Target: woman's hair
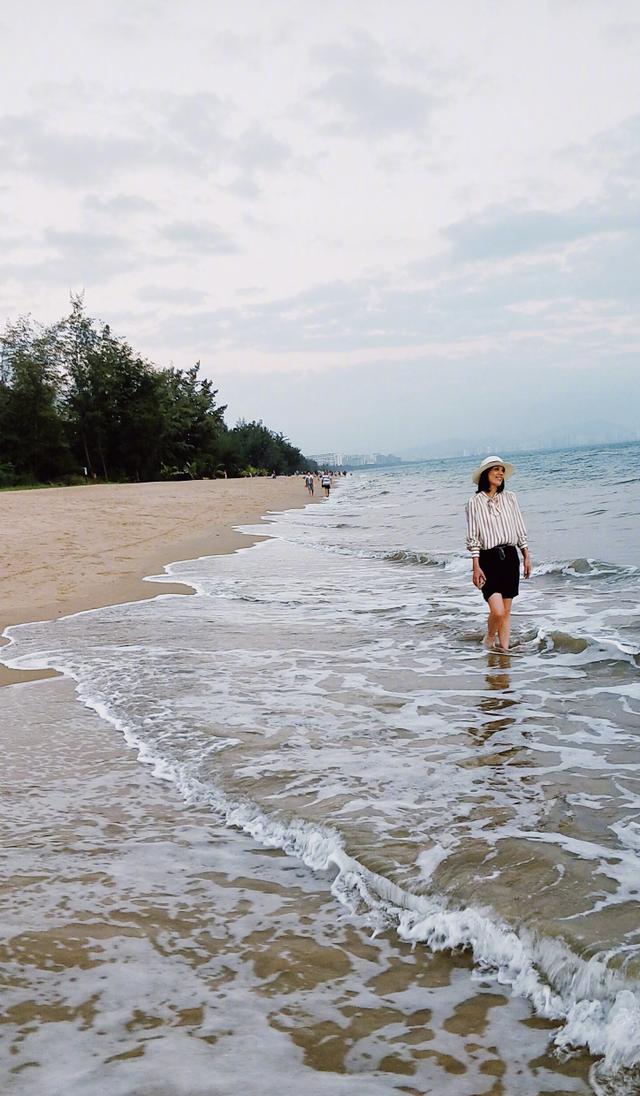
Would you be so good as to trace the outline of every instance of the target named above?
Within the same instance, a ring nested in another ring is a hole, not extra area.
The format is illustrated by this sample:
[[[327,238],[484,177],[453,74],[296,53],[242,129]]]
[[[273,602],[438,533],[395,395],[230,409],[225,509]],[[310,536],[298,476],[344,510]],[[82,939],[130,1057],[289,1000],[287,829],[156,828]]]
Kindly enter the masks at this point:
[[[489,481],[488,476],[490,469],[488,468],[483,471],[480,476],[476,493],[489,492]],[[497,489],[497,493],[504,491],[504,478],[503,481]]]

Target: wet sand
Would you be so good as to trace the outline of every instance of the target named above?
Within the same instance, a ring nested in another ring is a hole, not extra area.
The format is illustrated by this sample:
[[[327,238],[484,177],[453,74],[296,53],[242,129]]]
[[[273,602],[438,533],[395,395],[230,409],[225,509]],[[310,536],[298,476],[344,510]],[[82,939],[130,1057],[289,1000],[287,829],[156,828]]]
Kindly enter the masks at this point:
[[[0,524],[3,530],[2,562],[0,568],[0,635],[7,626],[35,620],[46,620],[111,604],[119,604],[172,592],[191,593],[190,588],[177,584],[156,585],[142,580],[147,575],[160,573],[168,562],[230,552],[252,542],[248,537],[233,530],[236,525],[257,524],[265,513],[306,505],[310,501],[301,476],[169,483],[117,484],[0,492]],[[0,666],[0,686],[51,675],[37,671],[12,671]]]
[[[155,778],[107,724],[75,700],[73,683],[58,679],[1,691],[4,760],[0,789],[6,807],[0,824],[6,856],[1,898],[3,930],[0,953],[4,987],[0,1032],[0,1089],[9,1096],[91,1096],[235,1096],[239,1091],[258,1096],[428,1096],[524,1096],[588,1094],[587,1057],[559,1057],[548,1051],[552,1025],[533,1017],[525,1001],[511,998],[494,981],[473,975],[468,957],[410,948],[389,931],[374,934],[366,916],[346,910],[330,894],[330,873],[312,872],[278,850],[260,849],[248,836],[224,828],[208,807],[185,804],[172,786]],[[25,747],[25,713],[28,719],[28,751]]]

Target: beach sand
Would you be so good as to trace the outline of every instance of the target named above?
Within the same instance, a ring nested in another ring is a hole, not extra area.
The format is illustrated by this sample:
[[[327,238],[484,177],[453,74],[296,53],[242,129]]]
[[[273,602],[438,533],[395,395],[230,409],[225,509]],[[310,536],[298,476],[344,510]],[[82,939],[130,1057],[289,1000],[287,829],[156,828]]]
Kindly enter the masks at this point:
[[[160,573],[168,562],[230,552],[252,542],[246,535],[235,532],[233,526],[258,523],[265,513],[305,505],[310,501],[301,476],[226,480],[93,485],[0,493],[0,524],[3,530],[2,563],[0,567],[0,634],[9,625],[58,617],[111,604],[118,604],[173,592],[191,593],[190,588],[177,584],[156,585],[143,581],[144,576]],[[13,671],[0,666],[0,686],[52,675],[36,671]]]

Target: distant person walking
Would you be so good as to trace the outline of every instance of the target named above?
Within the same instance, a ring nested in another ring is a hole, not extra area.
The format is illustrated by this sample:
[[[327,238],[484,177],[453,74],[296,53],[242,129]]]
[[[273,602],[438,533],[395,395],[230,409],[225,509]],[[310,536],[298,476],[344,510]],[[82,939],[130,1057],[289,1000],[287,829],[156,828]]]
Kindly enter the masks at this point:
[[[313,475],[309,473],[305,477],[305,483],[309,494],[312,496],[314,495],[314,482]]]
[[[517,548],[522,552],[524,577],[529,578],[531,571],[526,529],[515,494],[504,490],[505,481],[513,474],[514,466],[495,455],[484,459],[471,476],[478,489],[466,505],[467,529],[467,545],[472,557],[472,583],[481,591],[489,609],[485,645],[505,651],[509,649],[511,608],[513,599],[518,596],[520,569]]]
[[[325,497],[329,498],[331,486],[331,477],[328,473],[324,473],[321,480],[321,485],[324,490]]]

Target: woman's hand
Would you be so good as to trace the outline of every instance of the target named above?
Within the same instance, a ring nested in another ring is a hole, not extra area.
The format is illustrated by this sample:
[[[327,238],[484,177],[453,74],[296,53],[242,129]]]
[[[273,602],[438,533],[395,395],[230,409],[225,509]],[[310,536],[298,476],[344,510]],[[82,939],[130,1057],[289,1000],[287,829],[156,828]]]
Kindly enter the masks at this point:
[[[473,585],[480,589],[483,587],[486,582],[486,577],[484,573],[480,568],[479,565],[474,565],[472,575],[472,579]]]
[[[528,551],[523,552],[523,570],[524,578],[527,579],[530,577],[532,568],[531,563],[530,557]]]

